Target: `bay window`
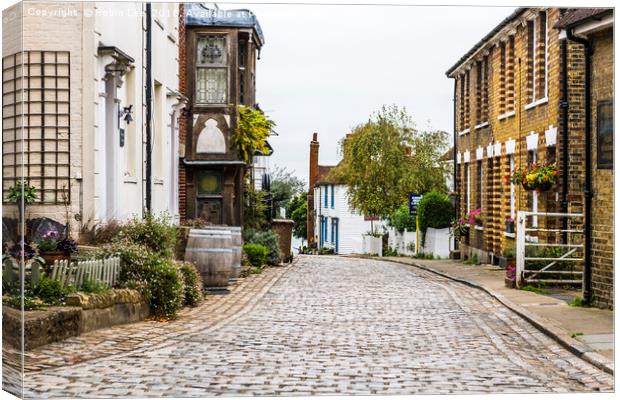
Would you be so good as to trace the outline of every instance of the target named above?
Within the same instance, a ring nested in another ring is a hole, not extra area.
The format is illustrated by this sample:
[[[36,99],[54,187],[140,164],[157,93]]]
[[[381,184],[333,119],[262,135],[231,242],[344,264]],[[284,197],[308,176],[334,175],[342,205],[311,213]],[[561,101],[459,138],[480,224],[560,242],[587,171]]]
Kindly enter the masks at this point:
[[[196,102],[200,104],[227,104],[228,76],[228,53],[226,37],[209,35],[197,38],[196,55]]]

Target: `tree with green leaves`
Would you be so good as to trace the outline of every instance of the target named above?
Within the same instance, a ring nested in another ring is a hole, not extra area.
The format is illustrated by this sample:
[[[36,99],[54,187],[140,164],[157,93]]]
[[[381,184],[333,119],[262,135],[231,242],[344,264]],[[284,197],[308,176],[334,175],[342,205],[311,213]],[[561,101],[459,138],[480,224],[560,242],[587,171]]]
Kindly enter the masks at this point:
[[[304,190],[305,184],[302,180],[295,176],[285,168],[280,168],[276,167],[272,175],[271,184],[271,191],[274,208],[277,214],[281,207],[288,209],[289,203]]]
[[[440,131],[423,132],[417,130],[412,119],[404,108],[383,106],[381,110],[376,113],[365,123],[355,127],[351,135],[341,141],[342,162],[332,172],[332,177],[340,180],[348,185],[349,199],[351,207],[365,215],[387,218],[407,200],[408,193],[424,193],[433,189],[445,192],[445,174],[447,166],[440,162],[441,155],[446,151],[448,134]]]
[[[286,217],[294,221],[293,233],[295,237],[307,240],[307,194],[308,193],[304,192],[294,197],[291,201],[290,201],[286,210]]]

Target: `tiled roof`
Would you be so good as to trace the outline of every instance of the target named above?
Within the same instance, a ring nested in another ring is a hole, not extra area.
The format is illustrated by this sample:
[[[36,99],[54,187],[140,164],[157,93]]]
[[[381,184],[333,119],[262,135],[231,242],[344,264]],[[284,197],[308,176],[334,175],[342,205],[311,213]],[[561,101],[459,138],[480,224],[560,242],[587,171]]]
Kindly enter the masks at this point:
[[[264,38],[263,33],[257,18],[252,11],[245,9],[215,9],[209,8],[202,4],[198,3],[185,3],[185,21],[187,26],[211,26],[253,28],[259,37],[262,45],[264,42]]]
[[[315,186],[316,185],[327,184],[339,184],[343,183],[340,180],[336,179],[330,174],[337,166],[330,166],[318,165],[318,174]]]
[[[454,153],[454,149],[452,146],[445,154],[440,157],[440,161],[453,161]]]
[[[496,34],[501,31],[504,27],[524,13],[528,8],[518,8],[503,20],[492,30],[486,35],[478,42],[449,69],[446,71],[446,75],[449,76],[462,64],[474,54],[481,48]]]
[[[561,16],[555,26],[557,28],[565,28],[581,24],[589,20],[604,15],[602,14],[613,13],[613,8],[573,8],[568,10],[565,14]]]

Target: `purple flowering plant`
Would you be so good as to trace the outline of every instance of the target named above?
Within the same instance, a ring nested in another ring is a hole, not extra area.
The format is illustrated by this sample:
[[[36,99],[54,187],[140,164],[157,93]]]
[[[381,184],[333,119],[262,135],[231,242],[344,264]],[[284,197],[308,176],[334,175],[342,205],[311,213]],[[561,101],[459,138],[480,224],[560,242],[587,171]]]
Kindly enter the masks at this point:
[[[512,263],[508,265],[506,269],[506,276],[508,279],[513,281],[516,280],[516,266]]]
[[[22,240],[15,244],[8,249],[10,255],[17,260],[23,259],[28,260],[32,259],[36,254],[36,252],[32,246],[27,242]]]
[[[37,243],[37,248],[41,251],[60,251],[66,254],[69,254],[77,252],[77,243],[73,240],[67,237],[63,237],[59,232],[54,230],[50,230],[44,234],[42,238]]]

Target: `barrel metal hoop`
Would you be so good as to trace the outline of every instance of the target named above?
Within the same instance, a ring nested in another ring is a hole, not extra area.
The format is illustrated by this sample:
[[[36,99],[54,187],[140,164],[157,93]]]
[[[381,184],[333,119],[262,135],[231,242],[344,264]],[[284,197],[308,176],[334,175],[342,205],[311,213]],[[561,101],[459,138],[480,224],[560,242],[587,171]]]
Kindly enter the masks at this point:
[[[187,248],[186,251],[190,251],[196,253],[230,253],[234,252],[230,248],[226,249],[222,248]]]

